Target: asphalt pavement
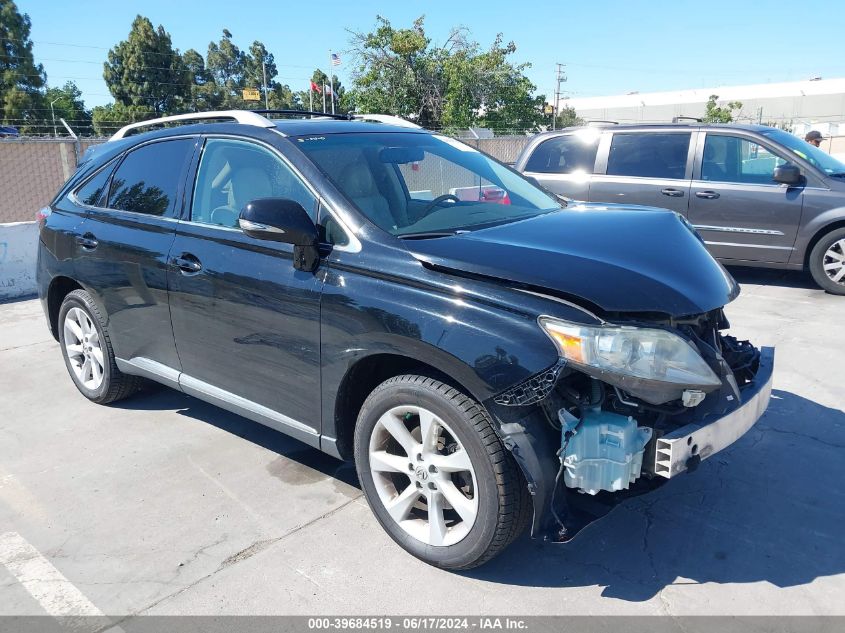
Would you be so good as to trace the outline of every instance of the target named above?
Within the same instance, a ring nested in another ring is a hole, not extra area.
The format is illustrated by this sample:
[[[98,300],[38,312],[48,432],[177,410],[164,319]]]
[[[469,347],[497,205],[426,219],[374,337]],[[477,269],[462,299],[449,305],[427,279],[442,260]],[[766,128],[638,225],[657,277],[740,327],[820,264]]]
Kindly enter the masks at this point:
[[[736,444],[650,495],[629,500],[566,545],[542,545],[525,536],[486,567],[457,574],[432,568],[402,552],[379,527],[362,497],[353,468],[264,427],[167,388],[145,393],[108,407],[89,403],[73,387],[37,300],[0,304],[0,615],[53,614],[74,605],[86,613],[116,616],[179,614],[535,614],[845,614],[845,488],[845,394],[843,371],[845,297],[826,295],[802,274],[734,269],[744,291],[726,310],[735,335],[777,348],[773,398],[766,416]]]

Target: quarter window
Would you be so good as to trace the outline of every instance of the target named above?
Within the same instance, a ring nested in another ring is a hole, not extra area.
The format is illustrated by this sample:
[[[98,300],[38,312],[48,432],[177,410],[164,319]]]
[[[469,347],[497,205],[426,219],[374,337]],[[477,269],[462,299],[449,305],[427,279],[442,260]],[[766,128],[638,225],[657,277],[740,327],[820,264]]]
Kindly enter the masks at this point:
[[[592,174],[595,162],[598,145],[599,134],[591,134],[587,135],[575,133],[550,139],[540,144],[533,152],[526,164],[525,170],[530,172],[545,173],[558,173],[562,174],[581,173]]]
[[[681,179],[685,177],[691,133],[671,133],[649,132],[647,133],[617,133],[613,135],[609,153],[606,174],[611,175],[658,178]]]
[[[148,144],[130,152],[119,166],[112,180],[109,197],[109,208],[156,216],[173,216],[176,205],[178,187],[188,155],[191,151],[195,141],[191,139],[179,139]]]
[[[773,183],[773,174],[775,167],[785,164],[786,160],[772,153],[762,145],[740,137],[707,133],[705,140],[701,179],[707,181],[736,183],[767,184]]]
[[[246,204],[252,200],[271,197],[291,199],[299,203],[314,217],[316,206],[316,198],[284,162],[275,154],[262,146],[249,142],[224,139],[208,139],[205,145],[199,167],[192,202],[191,221],[199,223],[230,227],[237,227],[240,212]]]
[[[92,206],[102,206],[102,202],[105,196],[109,178],[113,170],[114,162],[101,170],[77,190],[75,194],[77,200],[85,205]]]

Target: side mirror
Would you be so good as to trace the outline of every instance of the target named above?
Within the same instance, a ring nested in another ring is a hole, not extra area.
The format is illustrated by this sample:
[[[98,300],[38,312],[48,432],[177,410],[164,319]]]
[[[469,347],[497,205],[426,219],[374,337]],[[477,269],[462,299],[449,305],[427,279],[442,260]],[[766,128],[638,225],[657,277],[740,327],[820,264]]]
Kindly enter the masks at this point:
[[[294,267],[299,270],[314,271],[319,263],[318,242],[318,229],[305,209],[296,201],[284,198],[259,198],[246,204],[239,215],[239,225],[246,235],[258,239],[292,244],[294,248]]]
[[[774,168],[773,179],[776,182],[790,186],[797,185],[802,182],[802,178],[800,170],[797,166],[787,163]]]

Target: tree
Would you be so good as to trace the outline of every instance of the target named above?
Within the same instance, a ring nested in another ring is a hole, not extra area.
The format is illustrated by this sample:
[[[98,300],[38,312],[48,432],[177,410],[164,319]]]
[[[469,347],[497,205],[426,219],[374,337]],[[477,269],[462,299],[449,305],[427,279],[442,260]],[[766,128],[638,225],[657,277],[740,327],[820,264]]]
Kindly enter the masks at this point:
[[[734,111],[740,110],[743,104],[739,101],[728,102],[725,106],[717,106],[718,95],[711,95],[705,107],[705,114],[702,121],[706,123],[729,123],[733,121],[734,117]]]
[[[125,125],[129,123],[147,120],[157,115],[149,106],[124,105],[120,103],[114,103],[103,106],[95,106],[92,111],[92,121],[94,132],[100,136],[109,136]]]
[[[213,42],[209,43],[206,59],[206,67],[217,87],[220,92],[220,106],[226,108],[243,108],[242,90],[245,86],[245,55],[232,41],[232,33],[224,28],[222,39],[217,43]]]
[[[543,97],[534,95],[535,86],[523,75],[528,64],[514,65],[508,59],[517,49],[513,42],[504,43],[500,34],[486,51],[470,39],[466,28],[453,28],[443,45],[434,45],[425,32],[424,17],[417,18],[409,29],[397,29],[385,18],[378,16],[375,29],[368,33],[352,33],[352,53],[355,64],[351,102],[357,110],[395,114],[413,119],[421,125],[437,129],[455,129],[478,125],[486,125],[501,130],[521,132],[538,129],[543,120]]]
[[[77,134],[87,136],[93,133],[91,112],[86,109],[81,92],[73,81],[67,81],[62,88],[48,88],[44,101],[48,109],[52,106],[52,111],[44,111],[49,117],[49,123],[53,123],[52,118],[54,114],[56,123],[62,117]],[[56,129],[65,130],[59,123]]]
[[[27,14],[21,14],[13,0],[0,0],[0,109],[0,117],[3,123],[17,127],[23,132],[35,131],[35,127],[44,116],[44,107],[42,89],[46,82],[46,76],[42,64],[35,64],[32,49],[32,42],[30,38],[31,20]]]
[[[117,104],[139,108],[149,108],[157,116],[181,111],[191,96],[189,72],[179,51],[173,48],[170,36],[161,25],[156,30],[148,18],[138,15],[133,22],[127,39],[119,43],[108,52],[108,60],[104,65],[104,79]]]
[[[190,78],[190,110],[197,112],[215,110],[222,104],[222,93],[218,88],[206,66],[205,61],[200,53],[193,49],[188,49],[182,57]]]
[[[559,106],[559,110],[556,119],[555,126],[558,130],[566,127],[570,127],[584,125],[586,121],[577,115],[575,109],[569,106]]]

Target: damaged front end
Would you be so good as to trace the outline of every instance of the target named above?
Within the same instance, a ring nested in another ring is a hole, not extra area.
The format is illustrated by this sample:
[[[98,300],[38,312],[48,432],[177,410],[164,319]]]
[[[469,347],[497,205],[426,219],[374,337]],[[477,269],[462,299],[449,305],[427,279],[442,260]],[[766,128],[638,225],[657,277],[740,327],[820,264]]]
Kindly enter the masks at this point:
[[[560,362],[485,402],[497,425],[500,436],[521,467],[534,503],[533,537],[564,542],[626,498],[653,490],[670,478],[695,467],[706,458],[730,445],[745,433],[765,411],[770,397],[774,351],[770,348],[758,349],[723,333],[729,326],[722,309],[681,319],[621,318],[594,327],[540,316],[539,323],[558,349]]]

